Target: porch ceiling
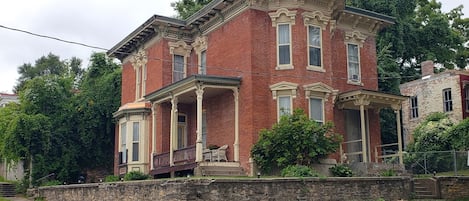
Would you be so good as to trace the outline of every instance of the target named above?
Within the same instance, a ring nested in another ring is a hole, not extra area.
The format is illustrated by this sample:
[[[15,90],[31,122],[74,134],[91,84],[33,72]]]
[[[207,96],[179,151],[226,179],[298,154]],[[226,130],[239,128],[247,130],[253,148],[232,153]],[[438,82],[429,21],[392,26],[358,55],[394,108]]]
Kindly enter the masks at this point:
[[[193,91],[199,88],[204,88],[204,97],[209,98],[230,89],[238,88],[241,82],[241,77],[225,77],[219,76],[197,75],[193,75],[191,76],[150,93],[144,97],[148,101],[159,103],[170,101],[172,97],[177,96],[180,103],[188,103],[196,101],[196,95]]]
[[[336,104],[338,105],[340,109],[359,109],[360,105],[364,105],[370,108],[377,108],[375,109],[387,108],[389,107],[395,110],[400,110],[402,102],[408,99],[408,97],[404,96],[384,93],[370,90],[360,89],[361,90],[356,90],[342,93],[338,95],[337,102]]]

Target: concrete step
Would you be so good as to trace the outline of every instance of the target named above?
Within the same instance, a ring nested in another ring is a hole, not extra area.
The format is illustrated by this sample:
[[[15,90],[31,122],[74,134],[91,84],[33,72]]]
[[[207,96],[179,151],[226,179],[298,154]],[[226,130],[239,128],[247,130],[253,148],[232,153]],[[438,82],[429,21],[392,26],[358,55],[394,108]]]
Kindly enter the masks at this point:
[[[14,197],[16,195],[15,186],[13,184],[5,183],[0,183],[0,197]]]

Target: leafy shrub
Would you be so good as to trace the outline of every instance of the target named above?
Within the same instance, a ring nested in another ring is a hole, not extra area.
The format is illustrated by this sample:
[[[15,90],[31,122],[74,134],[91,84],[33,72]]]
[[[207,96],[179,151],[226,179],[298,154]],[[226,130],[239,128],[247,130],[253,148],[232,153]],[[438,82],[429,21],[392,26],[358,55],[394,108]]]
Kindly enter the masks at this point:
[[[50,180],[52,181],[48,181],[42,184],[41,186],[51,186],[62,185],[62,182],[61,182],[57,180]]]
[[[351,177],[353,176],[353,172],[352,171],[348,166],[344,165],[336,165],[332,167],[331,166],[330,170],[333,176],[340,177]]]
[[[14,182],[15,186],[15,190],[16,194],[24,194],[26,193],[29,186],[29,178],[28,180],[26,176],[24,176],[26,177],[21,180],[17,181]]]
[[[395,176],[397,175],[394,170],[390,169],[386,170],[385,170],[381,172],[380,171],[380,175],[386,177]]]
[[[281,176],[286,177],[317,177],[320,175],[317,173],[311,168],[307,166],[299,165],[291,165],[289,166],[288,166],[281,171]]]
[[[130,171],[132,172],[128,172],[124,177],[124,180],[128,181],[133,180],[145,180],[150,178],[150,176],[141,172],[137,171]]]
[[[119,176],[111,175],[109,175],[105,177],[104,182],[115,182],[120,180]]]

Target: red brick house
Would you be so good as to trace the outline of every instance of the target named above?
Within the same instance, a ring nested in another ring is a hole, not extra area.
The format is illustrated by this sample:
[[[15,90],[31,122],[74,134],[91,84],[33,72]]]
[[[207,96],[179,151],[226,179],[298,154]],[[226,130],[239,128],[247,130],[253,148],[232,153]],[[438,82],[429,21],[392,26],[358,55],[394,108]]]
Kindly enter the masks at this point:
[[[435,74],[434,73],[435,66],[433,61],[426,61],[421,63],[422,74],[422,78],[420,79],[401,84],[400,89],[401,94],[410,97],[409,101],[404,101],[402,104],[402,116],[403,128],[405,139],[405,145],[409,142],[413,141],[413,132],[418,125],[431,113],[440,112],[446,113],[451,120],[456,123],[461,121],[469,116],[469,72],[465,70],[450,70]]]
[[[250,154],[251,146],[257,141],[259,130],[269,128],[283,115],[290,113],[296,108],[302,108],[317,122],[331,121],[335,123],[336,131],[343,134],[345,141],[342,151],[353,162],[373,162],[382,151],[374,151],[381,142],[378,110],[385,107],[391,107],[399,113],[401,102],[406,98],[378,92],[375,39],[378,30],[393,23],[393,18],[373,12],[346,6],[344,0],[214,0],[187,20],[181,20],[154,15],[110,50],[108,54],[121,60],[123,64],[122,79],[122,106],[114,115],[119,122],[116,134],[115,161],[115,174],[121,174],[134,170],[157,175],[171,175],[195,169],[195,174],[205,174],[203,169],[211,166],[243,168],[246,174],[252,174],[253,166]],[[212,157],[220,153],[207,151],[209,145],[226,145],[222,151],[227,160]],[[338,153],[330,157],[340,160]]]

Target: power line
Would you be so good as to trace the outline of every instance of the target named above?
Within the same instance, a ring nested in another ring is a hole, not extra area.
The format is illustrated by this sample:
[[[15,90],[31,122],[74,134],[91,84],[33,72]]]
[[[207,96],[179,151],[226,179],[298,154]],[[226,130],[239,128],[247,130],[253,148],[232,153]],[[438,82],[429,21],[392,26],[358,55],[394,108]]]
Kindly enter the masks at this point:
[[[84,44],[84,43],[67,40],[56,37],[45,35],[39,34],[24,30],[15,28],[9,27],[2,25],[0,25],[0,28],[2,28],[10,30],[24,33],[35,36],[54,40],[67,43],[72,44],[78,45],[90,48],[102,50],[107,51],[108,49],[96,46]]]

